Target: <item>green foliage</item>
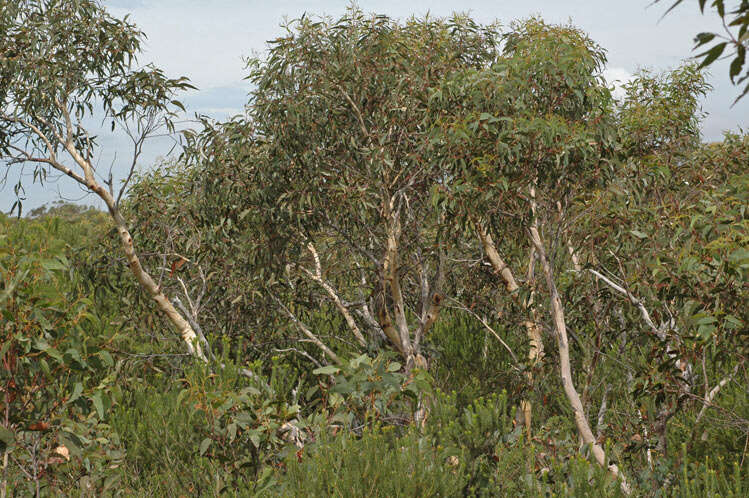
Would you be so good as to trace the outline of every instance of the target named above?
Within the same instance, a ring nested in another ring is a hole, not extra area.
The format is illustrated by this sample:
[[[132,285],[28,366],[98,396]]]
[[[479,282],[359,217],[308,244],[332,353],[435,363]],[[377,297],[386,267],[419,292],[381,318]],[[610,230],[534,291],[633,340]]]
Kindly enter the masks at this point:
[[[572,27],[547,25],[536,18],[515,25],[513,30],[505,35],[505,45],[502,55],[488,67],[461,71],[444,79],[431,95],[433,131],[432,142],[439,152],[440,159],[453,178],[449,185],[442,185],[444,195],[455,209],[475,219],[479,210],[489,223],[499,219],[498,212],[523,215],[528,211],[524,197],[532,180],[539,188],[539,201],[553,204],[585,184],[599,182],[611,173],[605,162],[614,144],[614,129],[611,117],[611,97],[599,74],[606,60],[604,52],[583,33]]]
[[[395,361],[388,361],[383,355],[372,359],[366,355],[361,355],[337,366],[328,366],[315,369],[313,373],[322,376],[330,376],[331,382],[328,388],[321,380],[318,386],[313,386],[305,395],[310,399],[320,387],[323,396],[321,400],[323,407],[329,410],[329,422],[339,424],[345,428],[358,430],[367,425],[375,423],[404,424],[410,423],[418,395],[428,393],[430,386],[430,378],[425,371],[417,371],[407,375],[401,373],[402,365]]]
[[[747,50],[749,46],[749,4],[748,0],[743,0],[727,6],[725,0],[713,0],[710,4],[721,20],[725,31],[724,35],[710,32],[701,32],[694,37],[695,50],[702,48],[709,43],[714,42],[713,46],[695,56],[702,59],[700,67],[708,67],[721,57],[728,48],[734,52],[724,57],[732,57],[732,61],[729,67],[729,77],[732,84],[739,85],[749,79],[749,67],[746,63]],[[737,102],[749,92],[749,82],[740,93],[734,103]],[[667,14],[684,1],[683,0],[675,0],[665,14]],[[700,10],[703,14],[708,0],[698,0]],[[741,72],[745,65],[748,67],[742,76]],[[656,0],[652,3],[657,3],[662,0]]]
[[[680,153],[688,152],[700,143],[700,123],[703,116],[700,110],[700,100],[711,87],[705,82],[705,76],[695,65],[686,65],[673,71],[659,75],[643,72],[624,86],[626,94],[619,110],[620,131],[625,157],[630,158],[644,157],[656,153],[679,157]]]
[[[477,398],[505,390],[517,396],[523,388],[524,383],[506,349],[499,343],[495,337],[473,318],[460,313],[450,312],[434,328],[426,345],[436,350],[430,355],[434,358],[430,372],[439,388],[447,392],[456,391],[458,396],[458,405],[462,406],[468,404]],[[494,327],[511,347],[524,348],[527,340],[512,336],[502,322],[497,322]]]
[[[200,442],[199,453],[221,462],[227,471],[235,475],[258,470],[259,464],[273,456],[283,444],[280,434],[286,422],[294,420],[300,409],[296,404],[290,405],[275,398],[270,387],[263,382],[248,383],[239,381],[240,375],[225,368],[219,374],[208,376],[204,373],[187,376],[184,381],[187,386],[181,391],[178,400],[192,407],[193,411],[189,418],[197,417],[205,427],[206,435]]]
[[[213,434],[214,426],[209,425],[206,412],[183,400],[171,379],[156,375],[148,377],[148,385],[132,382],[129,393],[113,415],[115,426],[128,450],[127,460],[121,471],[122,489],[129,493],[136,493],[163,496],[170,495],[176,490],[197,495],[210,495],[228,485],[248,487],[253,475],[250,468],[238,473],[219,458],[214,458],[215,453],[201,454],[200,450],[202,441]],[[253,454],[249,447],[236,445],[235,452],[242,451],[248,458]]]
[[[689,456],[684,452],[680,472],[679,470],[677,485],[671,493],[665,491],[664,496],[703,497],[737,497],[744,496],[749,485],[749,479],[743,471],[739,462],[735,462],[730,466],[721,465],[716,468],[708,455],[702,462],[690,461]],[[727,470],[722,471],[721,466]]]
[[[364,350],[384,339],[409,362],[419,355],[422,334],[431,302],[440,302],[443,290],[443,214],[429,202],[429,191],[443,176],[430,157],[425,122],[430,88],[453,71],[488,64],[496,55],[497,36],[494,25],[482,26],[461,15],[447,19],[413,18],[401,23],[384,16],[369,16],[352,7],[340,20],[304,18],[288,24],[286,34],[272,42],[267,59],[251,61],[249,80],[255,84],[247,114],[256,147],[262,148],[264,163],[246,171],[261,190],[258,226],[266,232],[266,239],[279,240],[274,257],[282,268],[271,281],[273,293],[282,295],[285,308],[303,321],[309,317],[307,302],[329,302],[333,299],[309,283],[309,267],[317,264],[307,252],[309,243],[315,244],[325,277],[343,301],[370,300],[368,317],[357,324],[371,340],[357,338]],[[397,262],[417,260],[417,265],[401,265]],[[334,262],[336,271],[327,271]]]
[[[204,311],[197,317],[208,338],[217,348],[222,346],[222,339],[227,338],[234,353],[249,361],[268,351],[253,344],[252,335],[261,331],[263,339],[276,339],[278,344],[284,343],[276,318],[268,314],[269,299],[259,292],[267,276],[265,269],[268,255],[272,254],[273,246],[261,247],[268,242],[255,224],[257,217],[252,206],[256,195],[243,168],[252,168],[255,156],[240,156],[241,137],[232,137],[233,148],[226,150],[214,144],[224,154],[200,168],[186,168],[183,163],[166,162],[136,177],[128,197],[123,203],[123,210],[133,222],[133,235],[141,241],[141,256],[146,265],[161,265],[165,257],[170,270],[160,281],[168,294],[184,297],[181,279],[193,297],[200,295]],[[98,272],[94,277],[105,285],[119,288],[130,302],[138,302],[138,313],[147,313],[157,320],[137,287],[128,283],[125,268],[118,271]],[[102,257],[99,267],[110,267],[109,258]],[[118,241],[113,239],[106,253],[115,250]]]
[[[430,445],[413,432],[398,438],[392,430],[366,430],[360,439],[344,435],[306,447],[304,451],[289,458],[286,463],[287,472],[278,489],[271,494],[285,496],[334,496],[339,497],[358,496],[457,496],[463,487],[464,474],[460,462],[452,466],[448,463],[449,454]]]
[[[0,220],[0,323],[2,368],[0,382],[2,386],[2,449],[13,463],[6,486],[20,493],[32,494],[41,489],[54,494],[78,482],[82,488],[103,492],[115,485],[116,480],[109,468],[118,465],[124,456],[117,434],[111,430],[109,412],[122,396],[120,387],[114,383],[115,359],[110,347],[117,339],[116,329],[96,309],[94,302],[80,289],[80,277],[70,265],[66,243],[73,243],[90,229],[91,217],[96,218],[97,213],[88,213],[67,223],[53,216],[35,220]]]
[[[159,290],[203,330],[212,348],[208,363],[195,363],[165,331],[167,324],[132,280],[122,259],[110,257],[118,234],[101,229],[106,214],[65,204],[33,211],[27,219],[0,218],[0,450],[4,452],[3,485],[10,495],[255,496],[622,496],[622,489],[605,467],[616,461],[637,496],[742,496],[749,414],[747,390],[748,136],[728,133],[720,143],[701,144],[699,99],[709,90],[699,69],[689,65],[663,75],[640,73],[617,108],[601,77],[606,52],[578,29],[530,19],[509,26],[479,25],[466,16],[397,20],[350,9],[341,19],[293,20],[270,46],[267,58],[249,62],[249,79],[255,84],[245,115],[188,132],[183,156],[134,177],[129,195],[108,205],[121,230],[131,220],[143,267],[152,270]],[[149,128],[158,113],[170,114],[172,92],[189,86],[152,68],[132,69],[143,36],[128,20],[113,19],[95,2],[28,1],[2,4],[0,20],[0,154],[12,165],[37,152],[55,155],[61,146],[93,153],[95,143],[78,123],[100,106],[108,118]],[[559,378],[548,295],[557,296],[567,325],[572,379],[580,392],[582,412],[573,414]],[[491,232],[520,289],[507,293],[475,232],[481,225]],[[599,466],[580,441],[575,417],[585,417],[608,460]],[[539,230],[555,284],[539,285],[540,251],[529,246],[529,230]],[[539,325],[546,354],[536,361],[528,352],[527,320]],[[527,430],[519,421],[519,404],[530,401],[533,418]],[[42,128],[29,136],[30,121]]]
[[[95,183],[91,163],[81,166],[92,157],[97,146],[96,137],[85,129],[81,120],[95,115],[111,122],[112,131],[117,124],[125,127],[129,121],[138,131],[151,130],[161,117],[168,128],[172,130],[173,109],[182,105],[173,99],[176,91],[193,88],[185,78],[168,79],[160,69],[150,66],[133,68],[144,35],[129,20],[111,17],[98,0],[67,2],[44,0],[24,0],[11,3],[5,2],[0,10],[0,149],[0,157],[9,167],[30,162],[34,168],[34,181],[45,181],[48,168],[54,168],[102,197],[103,190]],[[58,160],[57,153],[66,150],[83,171],[75,172]],[[13,207],[21,214],[21,180],[14,188],[18,199]]]

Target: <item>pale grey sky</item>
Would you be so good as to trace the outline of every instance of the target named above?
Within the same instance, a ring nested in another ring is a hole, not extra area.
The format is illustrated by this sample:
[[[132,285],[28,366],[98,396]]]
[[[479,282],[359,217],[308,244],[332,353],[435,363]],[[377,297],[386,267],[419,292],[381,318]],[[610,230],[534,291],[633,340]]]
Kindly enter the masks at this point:
[[[340,16],[349,5],[349,1],[322,1],[280,0],[273,2],[253,0],[110,0],[105,2],[112,14],[119,17],[128,14],[148,37],[140,63],[153,62],[171,76],[188,76],[200,90],[182,96],[189,113],[199,112],[220,119],[241,110],[249,88],[242,58],[255,53],[264,53],[266,40],[273,39],[281,33],[279,26],[285,17],[296,18],[303,14]],[[608,51],[607,79],[625,79],[640,69],[666,70],[675,67],[692,55],[692,38],[700,31],[720,31],[719,20],[711,13],[702,17],[695,2],[688,1],[661,20],[669,1],[650,7],[651,0],[526,0],[521,2],[502,0],[427,1],[423,0],[361,0],[357,3],[364,11],[382,13],[398,18],[429,13],[434,16],[446,16],[456,11],[470,13],[477,21],[486,23],[497,20],[506,25],[515,20],[538,14],[549,22],[571,22],[588,32],[590,36]],[[703,134],[707,140],[720,139],[723,130],[749,127],[749,97],[730,107],[739,90],[728,81],[726,60],[711,67],[714,90],[704,101],[703,108],[709,114],[704,123]],[[81,191],[65,179],[44,188],[32,186],[29,178],[24,211],[58,198],[58,190],[66,198],[80,198]],[[131,149],[122,134],[113,136],[104,128],[99,136],[103,146],[99,164],[115,164],[115,172],[120,171]],[[153,142],[144,155],[141,167],[146,167],[170,149],[170,143],[162,140]],[[10,182],[0,193],[0,209],[7,211],[14,199]],[[90,196],[82,202],[95,203]]]

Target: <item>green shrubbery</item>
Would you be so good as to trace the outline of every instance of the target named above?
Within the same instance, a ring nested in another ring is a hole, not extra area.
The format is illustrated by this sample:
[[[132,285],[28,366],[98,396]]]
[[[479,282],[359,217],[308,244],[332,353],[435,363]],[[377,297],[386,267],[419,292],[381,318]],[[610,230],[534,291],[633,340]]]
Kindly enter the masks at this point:
[[[568,417],[540,417],[530,441],[515,420],[517,394],[488,394],[516,376],[505,349],[470,320],[458,318],[443,320],[429,339],[436,349],[430,374],[418,370],[408,376],[392,355],[358,356],[340,364],[302,373],[290,357],[276,356],[271,363],[238,366],[227,355],[231,348],[224,347],[223,368],[209,369],[186,361],[184,354],[120,353],[143,348],[127,339],[120,320],[104,318],[98,311],[117,307],[87,298],[79,272],[68,264],[74,246],[83,247],[99,236],[89,225],[93,212],[63,222],[52,215],[29,221],[4,219],[0,236],[4,307],[5,361],[16,357],[12,378],[4,366],[3,386],[18,397],[8,409],[12,431],[2,435],[10,459],[7,471],[9,493],[23,494],[38,484],[42,493],[75,492],[98,494],[117,489],[127,495],[170,496],[177,490],[190,495],[386,496],[529,495],[620,496],[621,490],[605,471],[578,454],[578,442]],[[735,436],[707,425],[695,434],[693,412],[673,421],[672,445],[691,438],[691,450],[630,477],[638,490],[663,488],[664,496],[741,496],[747,480],[739,467],[741,448]],[[746,408],[746,392],[728,385],[723,397],[739,411]],[[424,424],[414,425],[410,419],[420,400],[430,407]],[[538,413],[552,413],[550,406],[565,406],[555,395],[541,402]],[[23,473],[33,469],[34,459],[42,470],[35,481]],[[726,457],[715,457],[717,448],[732,448]],[[624,464],[635,455],[617,450]],[[28,430],[40,422],[50,425],[42,430]],[[56,449],[63,446],[69,451],[69,461]]]
[[[83,289],[79,276],[70,262],[71,245],[85,244],[92,230],[92,222],[100,213],[75,214],[65,220],[53,216],[37,220],[18,220],[0,219],[0,323],[2,367],[0,373],[1,399],[3,425],[0,429],[0,446],[3,452],[4,492],[29,495],[40,492],[56,494],[68,489],[105,491],[116,486],[116,476],[107,469],[121,465],[125,452],[110,425],[109,410],[123,395],[115,380],[118,368],[111,347],[119,341],[117,328],[98,310],[95,302]]]

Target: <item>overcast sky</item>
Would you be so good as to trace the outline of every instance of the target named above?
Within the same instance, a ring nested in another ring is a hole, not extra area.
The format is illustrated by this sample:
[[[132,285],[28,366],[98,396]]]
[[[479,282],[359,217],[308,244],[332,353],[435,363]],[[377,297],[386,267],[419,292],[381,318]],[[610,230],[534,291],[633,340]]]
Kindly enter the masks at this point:
[[[267,40],[277,37],[281,32],[279,25],[286,18],[297,18],[304,13],[340,16],[350,4],[346,1],[258,0],[109,0],[104,2],[113,15],[120,17],[128,14],[148,37],[140,63],[153,63],[165,70],[169,76],[188,76],[200,90],[185,95],[182,99],[191,115],[197,111],[221,119],[240,111],[250,86],[243,79],[246,75],[242,57],[264,52]],[[624,80],[642,68],[660,71],[673,68],[692,55],[692,38],[700,31],[720,31],[719,19],[711,12],[702,17],[695,2],[687,1],[662,20],[662,15],[670,1],[649,8],[651,0],[525,0],[520,2],[504,0],[471,0],[432,2],[421,0],[362,0],[357,3],[364,11],[380,13],[399,18],[428,13],[434,16],[446,16],[455,11],[468,12],[477,21],[485,23],[497,20],[506,25],[516,19],[538,14],[548,22],[571,22],[588,32],[590,36],[608,51],[607,78]],[[704,101],[703,108],[709,115],[703,124],[703,133],[706,140],[719,140],[723,130],[749,127],[749,96],[731,108],[738,91],[728,80],[727,61],[722,61],[711,67],[714,90]],[[28,178],[24,211],[59,198],[79,200],[82,192],[65,179],[45,187],[33,186]],[[101,131],[100,138],[102,149],[98,164],[115,164],[115,173],[121,172],[131,148],[125,137]],[[162,140],[153,142],[144,155],[141,166],[145,168],[170,149],[170,142]],[[0,209],[7,211],[15,199],[10,184],[0,191]],[[91,197],[80,201],[96,204]]]

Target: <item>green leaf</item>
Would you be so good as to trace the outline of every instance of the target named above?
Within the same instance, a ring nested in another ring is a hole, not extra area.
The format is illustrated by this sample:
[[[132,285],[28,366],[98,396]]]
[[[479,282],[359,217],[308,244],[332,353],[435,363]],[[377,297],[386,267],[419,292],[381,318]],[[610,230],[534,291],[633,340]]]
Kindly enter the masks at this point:
[[[327,365],[329,366],[320,367],[316,369],[314,369],[312,373],[316,375],[332,375],[337,373],[340,372],[340,368],[337,367],[332,365]]]
[[[354,368],[358,368],[362,362],[368,364],[370,363],[369,358],[366,354],[363,354],[355,358],[350,361],[350,365]]]
[[[732,262],[740,263],[745,261],[749,261],[749,249],[739,248],[735,250],[728,256],[728,260]]]
[[[63,270],[67,267],[57,259],[48,259],[41,262],[41,266],[46,270],[51,271],[59,270]]]
[[[714,323],[716,322],[716,318],[712,316],[700,314],[701,315],[696,315],[696,316],[700,317],[696,319],[694,323],[697,325],[702,325]]]
[[[697,34],[694,40],[695,44],[695,49],[711,41],[716,37],[715,33],[704,32]]]
[[[258,430],[256,429],[252,429],[254,430],[249,431],[249,437],[252,443],[256,448],[260,448],[260,435]]]
[[[12,431],[5,427],[0,425],[0,439],[6,448],[11,447],[15,444],[15,435]]]
[[[99,419],[102,420],[104,419],[104,407],[103,402],[100,391],[93,394],[92,398],[93,403],[98,415]]]
[[[212,443],[212,439],[210,438],[204,438],[199,447],[199,450],[200,456],[203,456],[207,451]]]
[[[75,401],[79,398],[82,393],[83,389],[82,383],[78,382],[74,385],[73,391],[70,397],[67,402],[67,403],[71,403]]]
[[[717,328],[713,325],[702,325],[698,327],[697,334],[704,340],[706,341],[710,339],[713,333]]]
[[[51,346],[43,339],[39,339],[34,346],[38,350],[42,351],[59,362],[60,363],[64,363],[63,355],[56,349]]]
[[[729,75],[732,82],[734,82],[735,77],[740,74],[741,70],[744,65],[746,56],[746,49],[743,45],[739,45],[737,49],[736,55],[730,66]]]
[[[726,315],[724,318],[724,322],[726,327],[731,329],[735,329],[737,330],[742,328],[743,324],[742,320],[732,315]]]
[[[114,362],[112,357],[110,353],[105,350],[101,350],[98,354],[102,359],[104,363],[107,367],[111,367],[114,366]]]
[[[631,233],[631,234],[640,239],[644,239],[648,238],[648,235],[640,231],[637,230],[633,230],[629,232]]]
[[[697,55],[697,57],[704,57],[704,59],[698,68],[703,68],[708,66],[721,56],[727,45],[727,42],[723,42],[714,46],[709,50]]]
[[[317,385],[313,385],[315,386],[310,387],[305,394],[305,398],[306,400],[310,400],[315,393],[319,390],[319,386]]]
[[[401,369],[402,365],[400,363],[396,362],[393,362],[388,365],[387,370],[389,372],[395,372]]]
[[[22,272],[12,279],[10,283],[0,296],[0,303],[4,302],[7,298],[11,296],[16,286],[28,275],[29,271],[28,268]]]

